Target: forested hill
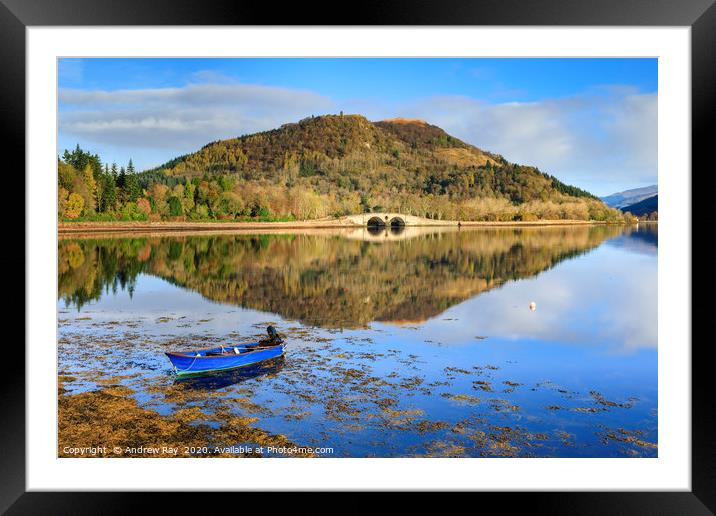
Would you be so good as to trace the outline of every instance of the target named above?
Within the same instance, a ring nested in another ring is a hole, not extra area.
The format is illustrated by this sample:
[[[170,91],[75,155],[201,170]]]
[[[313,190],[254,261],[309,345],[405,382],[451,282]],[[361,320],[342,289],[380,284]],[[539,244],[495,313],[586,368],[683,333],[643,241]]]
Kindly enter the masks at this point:
[[[129,194],[120,190],[115,210],[131,217],[159,218],[292,220],[331,217],[370,211],[394,211],[436,219],[493,220],[579,219],[583,220],[622,221],[627,215],[610,208],[588,192],[565,184],[534,167],[511,163],[501,156],[472,146],[421,120],[395,119],[373,122],[362,116],[341,114],[310,117],[272,130],[209,143],[197,151],[174,159],[157,168],[135,174],[143,195]],[[95,182],[111,186],[110,174],[102,175],[100,159],[79,149],[67,154],[60,165],[78,163],[88,156],[94,161]],[[93,205],[112,213],[112,205],[96,203],[89,197],[94,185],[76,191],[85,198],[84,209],[76,201],[70,213],[91,216]],[[72,177],[82,178],[82,168],[75,165],[76,176],[66,175],[65,192],[73,193]],[[100,187],[96,185],[97,198],[101,197]]]
[[[456,201],[487,196],[503,196],[516,203],[554,198],[560,193],[576,197],[596,198],[584,190],[566,185],[535,168],[508,163],[503,157],[474,147],[421,120],[395,119],[372,123],[360,115],[329,115],[309,118],[268,131],[211,143],[194,153],[177,158],[151,172],[192,177],[215,173],[234,174],[246,181],[264,181],[285,183],[289,186],[300,184],[310,185],[321,193],[358,192],[364,195],[398,194],[447,195]]]

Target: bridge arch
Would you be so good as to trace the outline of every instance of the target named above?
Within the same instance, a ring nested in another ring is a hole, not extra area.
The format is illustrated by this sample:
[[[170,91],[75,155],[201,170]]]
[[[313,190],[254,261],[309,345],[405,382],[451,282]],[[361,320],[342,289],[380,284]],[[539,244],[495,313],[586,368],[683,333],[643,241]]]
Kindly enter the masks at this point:
[[[386,225],[386,220],[378,216],[373,216],[368,220],[367,225],[368,227],[379,228],[385,228],[387,224]]]
[[[389,222],[389,226],[392,228],[401,228],[405,226],[406,225],[405,221],[402,217],[398,216],[394,216]]]

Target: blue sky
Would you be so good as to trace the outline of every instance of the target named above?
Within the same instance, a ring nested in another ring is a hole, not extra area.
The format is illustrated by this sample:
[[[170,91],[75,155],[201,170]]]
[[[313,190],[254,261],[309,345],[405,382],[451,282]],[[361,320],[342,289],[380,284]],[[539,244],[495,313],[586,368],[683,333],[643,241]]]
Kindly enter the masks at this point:
[[[59,152],[78,143],[110,162],[125,164],[131,157],[139,170],[158,165],[178,155],[193,151],[210,141],[268,129],[306,116],[342,112],[363,114],[372,120],[401,116],[421,118],[478,147],[504,155],[510,161],[537,166],[567,182],[601,194],[657,183],[656,138],[657,59],[296,59],[91,59],[61,59],[59,63]]]

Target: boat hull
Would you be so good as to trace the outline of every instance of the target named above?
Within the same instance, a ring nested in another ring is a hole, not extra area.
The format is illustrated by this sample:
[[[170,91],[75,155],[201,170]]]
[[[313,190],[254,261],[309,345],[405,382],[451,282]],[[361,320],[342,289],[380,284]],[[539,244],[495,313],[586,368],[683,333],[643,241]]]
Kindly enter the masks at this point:
[[[199,352],[199,357],[194,353],[177,353],[167,352],[166,354],[173,366],[175,372],[178,376],[207,373],[211,372],[229,370],[247,366],[284,355],[284,344],[280,345],[262,348],[251,351],[241,352],[240,354],[230,353],[215,356],[207,355],[203,352]]]

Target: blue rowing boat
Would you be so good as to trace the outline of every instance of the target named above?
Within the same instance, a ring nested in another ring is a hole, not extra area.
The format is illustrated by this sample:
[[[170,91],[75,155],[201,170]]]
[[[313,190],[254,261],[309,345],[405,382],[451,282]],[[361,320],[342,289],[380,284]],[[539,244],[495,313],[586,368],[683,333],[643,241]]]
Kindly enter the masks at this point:
[[[282,356],[284,352],[284,343],[273,327],[269,326],[267,330],[270,338],[255,342],[239,344],[231,346],[222,346],[210,349],[182,352],[169,352],[165,353],[173,365],[174,371],[179,376],[184,375],[199,374],[233,369],[247,366]]]

